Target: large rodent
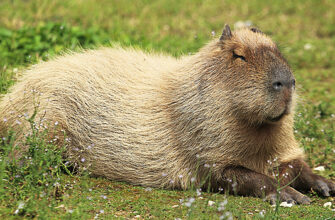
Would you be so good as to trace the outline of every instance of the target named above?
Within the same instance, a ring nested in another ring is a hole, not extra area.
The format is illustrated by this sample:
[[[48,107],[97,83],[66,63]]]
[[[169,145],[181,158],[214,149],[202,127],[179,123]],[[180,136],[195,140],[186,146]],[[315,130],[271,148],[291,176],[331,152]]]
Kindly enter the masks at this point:
[[[23,76],[2,99],[0,104],[1,132],[13,126],[20,133],[24,116],[33,114],[34,109],[33,100],[39,104],[36,118],[37,126],[55,127],[59,131],[63,130],[70,139],[68,146],[68,157],[78,163],[82,162],[95,175],[143,186],[184,189],[192,185],[210,186],[214,191],[222,188],[240,195],[265,196],[273,203],[276,198],[276,181],[268,172],[278,163],[281,174],[288,176],[282,182],[283,186],[295,178],[293,182],[280,193],[280,200],[307,204],[311,200],[296,190],[313,190],[325,196],[335,193],[334,183],[314,174],[303,160],[304,154],[294,137],[293,130],[293,120],[295,100],[295,81],[289,66],[273,41],[259,30],[245,28],[232,32],[226,25],[221,37],[211,42],[194,55],[177,59],[166,55],[145,53],[134,49],[105,48],[66,55],[34,66],[25,72]],[[28,128],[22,128],[21,139]]]

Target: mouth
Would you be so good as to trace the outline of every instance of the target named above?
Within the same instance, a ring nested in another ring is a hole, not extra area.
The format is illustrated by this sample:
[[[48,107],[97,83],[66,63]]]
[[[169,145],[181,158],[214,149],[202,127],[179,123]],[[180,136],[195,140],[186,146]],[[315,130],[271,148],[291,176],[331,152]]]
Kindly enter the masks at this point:
[[[286,108],[279,116],[272,118],[268,118],[268,121],[273,122],[277,122],[281,120],[284,116],[285,114],[286,116]]]

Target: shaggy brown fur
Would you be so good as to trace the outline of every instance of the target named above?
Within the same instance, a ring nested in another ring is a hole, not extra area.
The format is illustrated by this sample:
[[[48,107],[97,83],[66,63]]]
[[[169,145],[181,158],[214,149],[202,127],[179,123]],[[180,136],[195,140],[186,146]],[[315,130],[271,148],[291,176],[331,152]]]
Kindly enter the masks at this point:
[[[241,29],[232,33],[227,25],[219,41],[214,40],[200,50],[197,54],[178,59],[160,54],[149,54],[132,49],[107,48],[66,55],[47,62],[38,64],[25,72],[22,78],[0,102],[0,117],[6,119],[0,123],[0,133],[13,124],[16,130],[25,113],[31,115],[33,111],[33,98],[39,103],[39,111],[36,118],[37,126],[53,126],[56,122],[58,131],[64,130],[71,141],[68,151],[69,157],[77,161],[85,161],[84,165],[91,164],[90,168],[93,174],[138,185],[157,187],[186,189],[192,184],[199,185],[202,179],[211,174],[211,182],[206,182],[215,189],[222,188],[230,189],[233,185],[235,193],[243,195],[266,196],[272,201],[275,193],[274,181],[269,172],[274,166],[267,161],[276,159],[281,166],[280,170],[287,172],[285,166],[293,161],[294,168],[289,173],[289,180],[302,173],[294,186],[308,189],[312,188],[326,196],[335,192],[333,183],[311,173],[308,167],[302,160],[304,155],[293,135],[293,110],[295,101],[294,78],[288,65],[271,39],[256,29]],[[309,199],[289,186],[281,192],[281,199],[301,203],[309,203]]]

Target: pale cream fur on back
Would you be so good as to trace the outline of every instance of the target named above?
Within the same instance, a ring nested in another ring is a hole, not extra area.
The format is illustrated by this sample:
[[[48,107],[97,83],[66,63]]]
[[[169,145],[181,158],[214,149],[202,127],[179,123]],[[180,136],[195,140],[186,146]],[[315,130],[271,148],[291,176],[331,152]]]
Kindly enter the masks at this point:
[[[179,59],[160,54],[148,53],[132,49],[114,48],[105,48],[70,54],[32,66],[2,99],[0,105],[0,118],[5,118],[7,122],[0,121],[0,132],[13,125],[18,129],[17,120],[23,123],[24,113],[33,114],[33,99],[40,103],[39,112],[36,121],[43,126],[53,127],[56,121],[58,130],[64,129],[71,140],[68,151],[69,158],[78,161],[85,161],[84,166],[91,164],[90,168],[93,174],[138,185],[171,188],[187,188],[190,184],[190,178],[195,177],[197,183],[211,171],[213,178],[219,180],[224,168],[231,165],[242,166],[266,174],[269,167],[268,160],[276,158],[280,161],[286,161],[304,156],[294,138],[293,131],[293,113],[286,117],[282,125],[263,131],[251,129],[249,125],[243,125],[232,117],[228,106],[224,105],[213,109],[213,103],[208,104],[207,100],[218,95],[227,96],[231,95],[222,90],[222,94],[200,95],[196,82],[201,76],[201,70],[204,65],[201,61],[214,46],[216,42],[211,42],[196,55],[183,57]]]

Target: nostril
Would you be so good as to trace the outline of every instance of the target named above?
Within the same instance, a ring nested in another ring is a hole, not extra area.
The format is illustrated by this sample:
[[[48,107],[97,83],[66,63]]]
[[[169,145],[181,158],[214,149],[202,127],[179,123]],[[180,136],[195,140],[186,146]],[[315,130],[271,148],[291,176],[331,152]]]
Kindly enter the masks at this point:
[[[295,88],[295,84],[296,82],[294,78],[292,81],[292,87]]]
[[[282,82],[278,81],[277,81],[272,84],[272,85],[274,89],[278,91],[282,89],[284,85],[283,84]]]

